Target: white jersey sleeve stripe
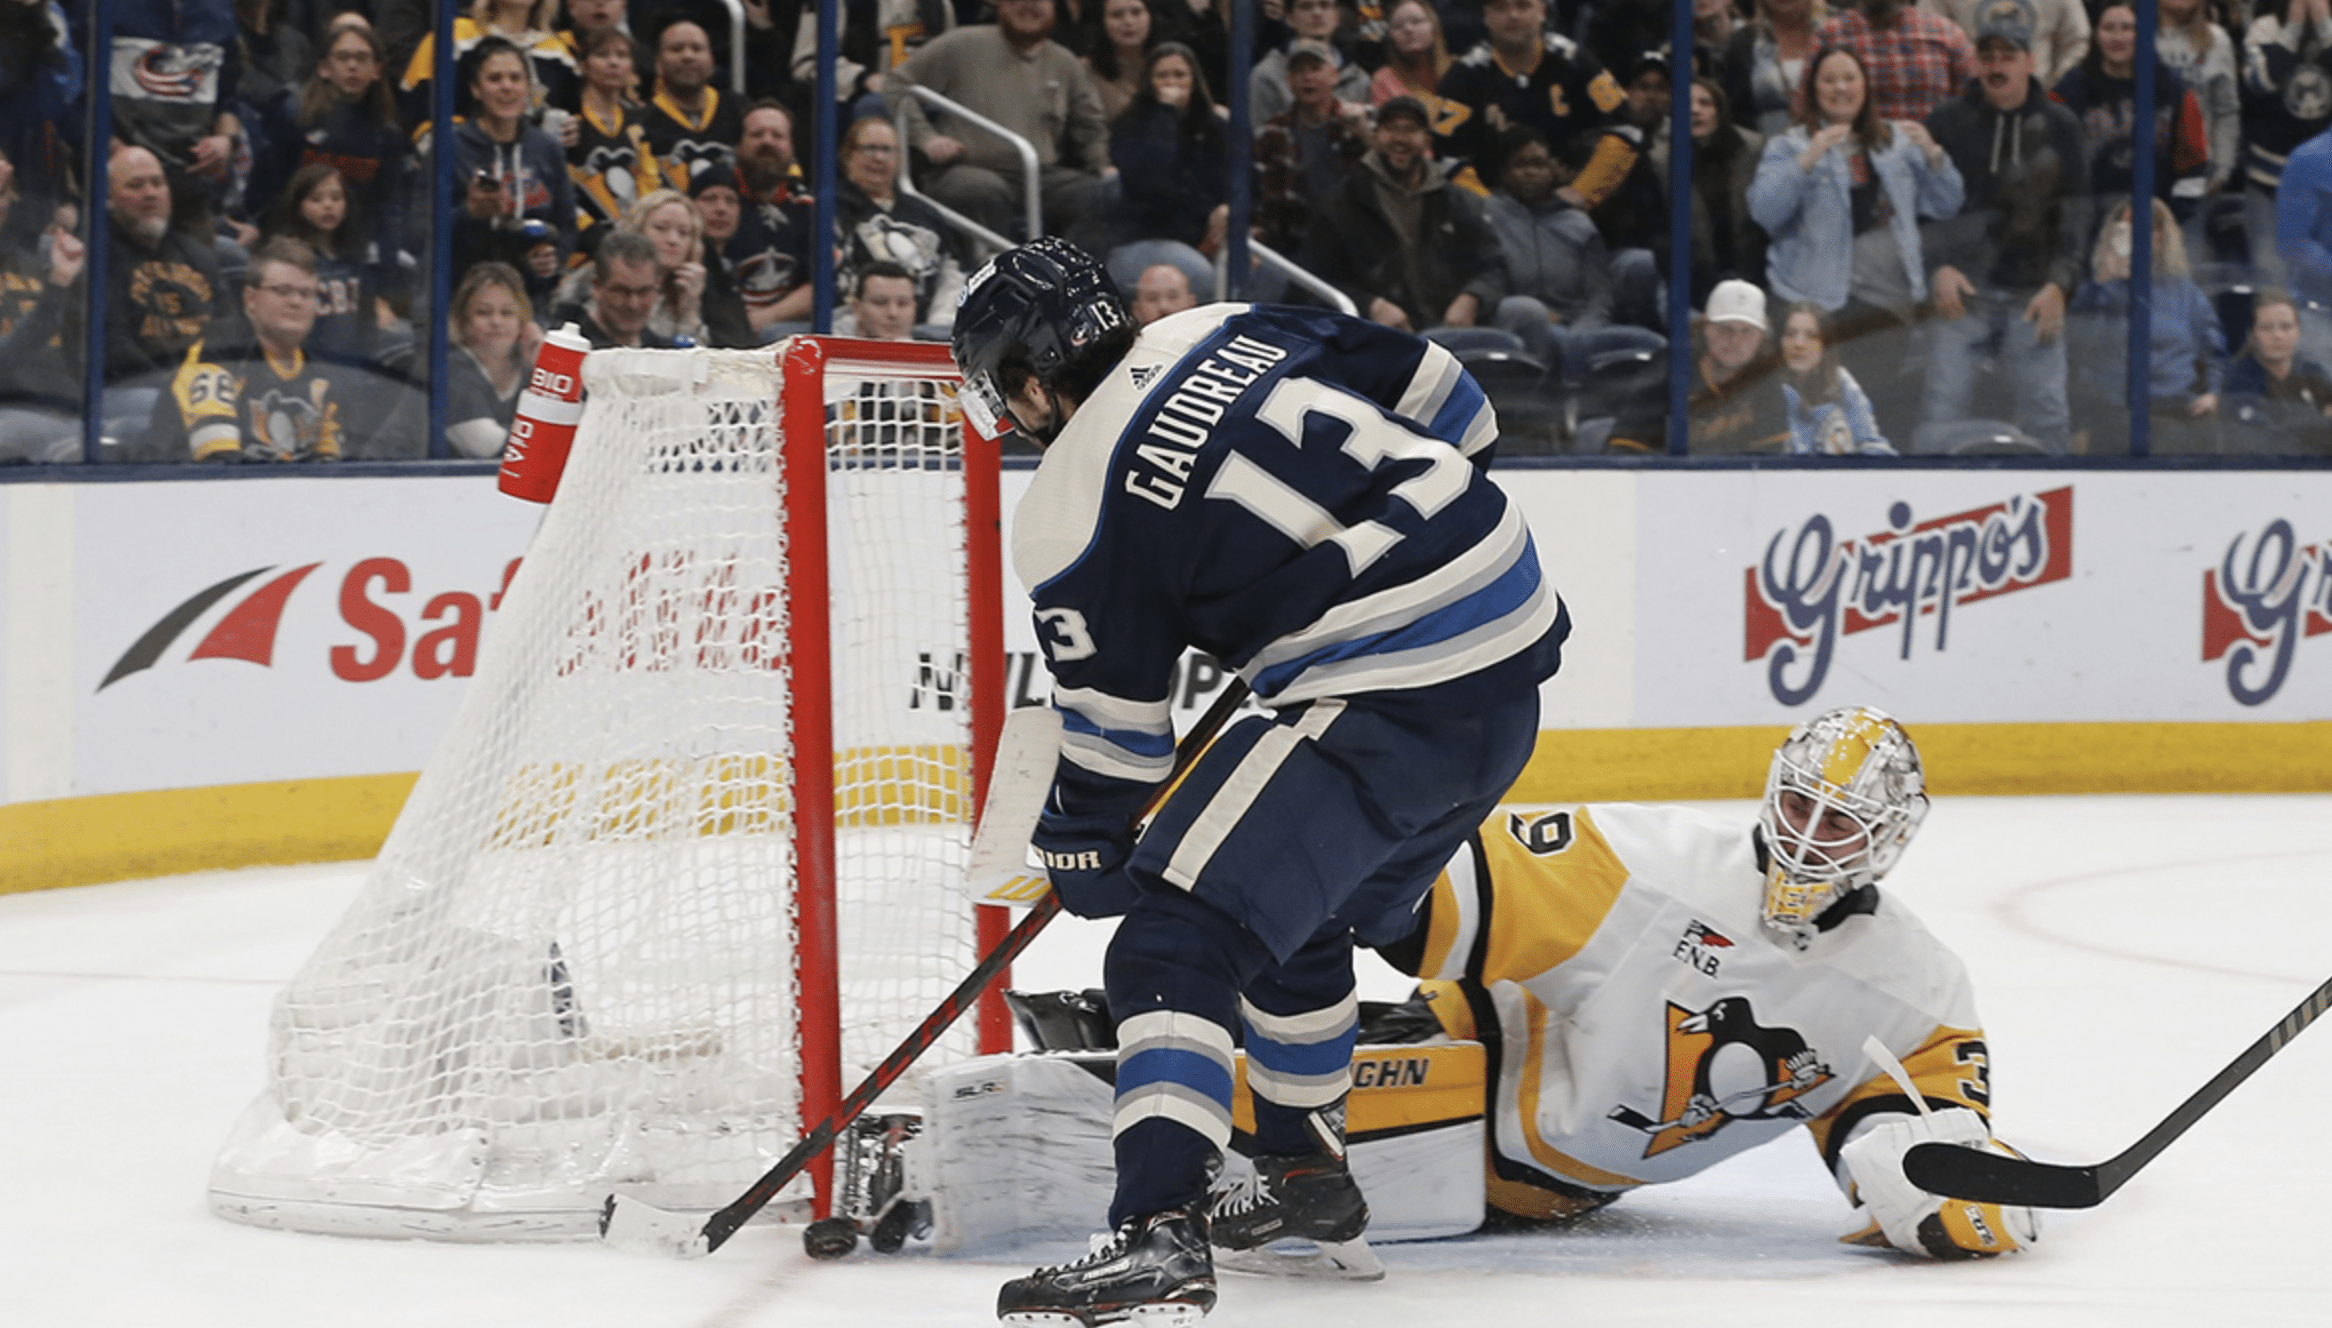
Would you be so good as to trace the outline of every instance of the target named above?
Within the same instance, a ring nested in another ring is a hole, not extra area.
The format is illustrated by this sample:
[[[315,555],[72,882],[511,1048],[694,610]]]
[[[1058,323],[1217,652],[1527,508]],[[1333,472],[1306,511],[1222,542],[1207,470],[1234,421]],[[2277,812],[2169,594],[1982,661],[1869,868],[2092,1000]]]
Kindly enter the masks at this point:
[[[1459,445],[1460,451],[1469,457],[1475,456],[1485,447],[1496,440],[1498,429],[1494,408],[1485,396],[1470,422],[1463,429]]]
[[[1394,408],[1395,413],[1431,431],[1431,425],[1443,408],[1463,371],[1453,354],[1439,345],[1428,341],[1425,352]]]
[[[1053,690],[1052,699],[1057,708],[1074,711],[1090,720],[1095,727],[1108,730],[1137,730],[1156,735],[1171,735],[1171,705],[1169,700],[1141,701],[1117,696],[1088,687],[1061,687]]]

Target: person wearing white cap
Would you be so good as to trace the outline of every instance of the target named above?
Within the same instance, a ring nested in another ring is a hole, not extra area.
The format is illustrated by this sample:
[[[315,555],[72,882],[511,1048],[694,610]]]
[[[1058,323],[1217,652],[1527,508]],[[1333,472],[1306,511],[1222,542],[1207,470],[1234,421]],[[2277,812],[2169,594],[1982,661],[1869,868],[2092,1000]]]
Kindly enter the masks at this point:
[[[1694,454],[1779,450],[1790,430],[1779,392],[1760,391],[1771,363],[1763,353],[1770,330],[1765,292],[1749,280],[1731,279],[1718,283],[1707,301],[1701,322],[1702,352],[1697,362],[1697,382],[1688,406],[1690,449]]]

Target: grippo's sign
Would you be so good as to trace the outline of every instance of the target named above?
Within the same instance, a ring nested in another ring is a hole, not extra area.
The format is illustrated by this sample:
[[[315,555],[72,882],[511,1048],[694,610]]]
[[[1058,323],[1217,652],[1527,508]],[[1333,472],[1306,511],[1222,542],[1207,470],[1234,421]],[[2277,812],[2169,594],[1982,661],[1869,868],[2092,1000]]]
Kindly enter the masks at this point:
[[[1774,533],[1759,564],[1745,569],[1745,662],[1765,662],[1768,687],[1775,699],[1792,707],[1813,699],[1827,678],[1841,638],[1890,626],[1899,630],[1899,658],[1910,659],[1921,617],[1933,618],[1935,650],[1946,651],[1957,608],[2069,578],[2073,553],[2073,491],[2070,485],[1921,521],[1908,501],[1897,500],[1888,509],[1885,529],[1841,538],[1830,515],[1816,512],[1797,527]]]

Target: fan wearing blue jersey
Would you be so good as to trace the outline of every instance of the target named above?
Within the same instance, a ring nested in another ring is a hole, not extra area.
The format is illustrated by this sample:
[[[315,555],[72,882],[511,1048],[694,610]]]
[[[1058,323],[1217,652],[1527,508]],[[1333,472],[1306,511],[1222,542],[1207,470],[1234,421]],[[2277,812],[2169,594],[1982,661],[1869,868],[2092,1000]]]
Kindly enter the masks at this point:
[[[1485,473],[1497,427],[1485,395],[1446,350],[1408,334],[1321,311],[1217,303],[1135,328],[1099,263],[1073,245],[1049,238],[1004,253],[968,280],[952,333],[965,411],[984,433],[1017,427],[1046,450],[1017,515],[1011,558],[1028,591],[1067,735],[1036,842],[1065,908],[1087,917],[1123,915],[1106,955],[1105,985],[1118,1036],[1111,1233],[1087,1259],[1007,1283],[997,1309],[1008,1324],[1190,1324],[1215,1303],[1212,1245],[1243,1252],[1289,1237],[1313,1241],[1349,1274],[1380,1272],[1362,1240],[1368,1209],[1342,1158],[1342,1112],[1357,1024],[1351,948],[1404,936],[1434,876],[1522,769],[1538,729],[1538,685],[1557,669],[1569,615],[1541,570],[1523,517]],[[1170,691],[1176,661],[1196,648],[1234,668],[1264,706],[1206,750],[1136,843],[1130,819],[1171,767]],[[1209,1193],[1231,1131],[1232,1047],[1241,1020],[1257,1109],[1253,1179]]]

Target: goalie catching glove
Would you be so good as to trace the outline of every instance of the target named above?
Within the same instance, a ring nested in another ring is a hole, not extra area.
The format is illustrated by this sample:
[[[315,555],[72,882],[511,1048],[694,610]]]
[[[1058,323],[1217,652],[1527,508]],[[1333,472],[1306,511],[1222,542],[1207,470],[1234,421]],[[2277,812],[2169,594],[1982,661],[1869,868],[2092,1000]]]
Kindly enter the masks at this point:
[[[1916,1117],[1899,1117],[1873,1126],[1845,1145],[1841,1152],[1870,1225],[1845,1239],[1860,1244],[1884,1243],[1904,1252],[1940,1259],[1967,1259],[2013,1252],[2031,1245],[2038,1237],[2038,1216],[2028,1207],[1975,1202],[1931,1194],[1913,1185],[1903,1173],[1903,1157],[1915,1145],[1934,1142],[2012,1152],[1992,1139],[1983,1117],[1966,1108],[1952,1108]]]

